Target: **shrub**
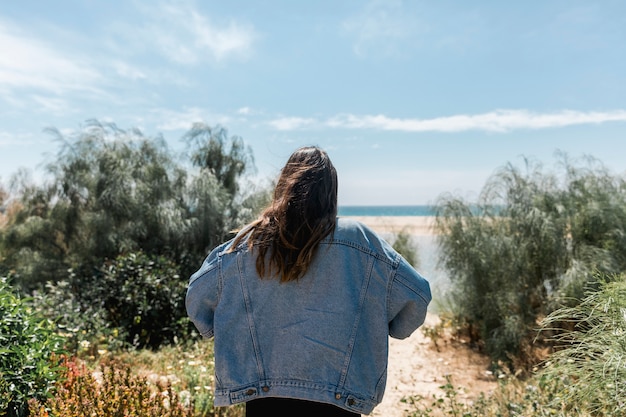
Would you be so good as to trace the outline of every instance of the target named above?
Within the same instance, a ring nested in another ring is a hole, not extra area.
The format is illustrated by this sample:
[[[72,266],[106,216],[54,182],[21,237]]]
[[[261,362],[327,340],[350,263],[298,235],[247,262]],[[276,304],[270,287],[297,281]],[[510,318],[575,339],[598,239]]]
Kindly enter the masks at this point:
[[[469,334],[478,336],[476,343],[483,343],[488,354],[494,359],[506,362],[519,369],[526,368],[540,360],[533,344],[537,322],[552,311],[582,296],[581,290],[595,281],[593,272],[618,273],[626,269],[626,180],[613,176],[592,159],[586,166],[575,167],[564,158],[564,176],[544,172],[542,166],[528,163],[526,171],[509,165],[500,170],[488,181],[476,205],[451,196],[442,197],[437,204],[436,226],[440,245],[441,263],[448,270],[453,286],[452,295],[458,315],[470,325]]]
[[[419,266],[419,260],[417,250],[413,242],[412,241],[410,233],[405,230],[402,230],[396,234],[392,244],[392,247],[410,263],[413,267],[418,268]]]
[[[44,400],[50,395],[59,376],[59,369],[55,354],[62,353],[63,339],[55,333],[54,325],[50,321],[36,317],[32,313],[32,309],[27,298],[21,298],[13,292],[6,277],[2,277],[0,283],[0,414],[5,413],[9,416],[23,416],[28,415],[28,399]]]
[[[114,260],[103,265],[98,273],[92,276],[89,282],[76,283],[75,287],[84,311],[91,306],[100,306],[104,311],[110,328],[117,329],[122,340],[137,347],[157,348],[163,344],[174,343],[181,338],[188,337],[191,329],[190,322],[187,317],[184,303],[186,291],[187,280],[179,277],[177,267],[170,261],[162,257],[151,257],[140,252],[120,256]]]
[[[545,376],[560,381],[563,388],[554,402],[565,409],[586,409],[591,415],[599,416],[626,415],[626,275],[622,276],[612,281],[606,278],[602,278],[599,290],[590,291],[582,302],[574,307],[562,308],[552,313],[543,323],[544,329],[555,327],[562,328],[561,323],[566,322],[570,324],[571,330],[560,333],[556,338],[557,345],[560,349],[551,356],[544,371]]]
[[[144,378],[133,374],[129,366],[119,361],[110,361],[102,364],[99,373],[92,373],[85,366],[70,360],[66,365],[63,383],[59,384],[56,396],[41,404],[37,404],[35,417],[46,417],[50,414],[57,417],[81,417],[85,416],[100,417],[118,416],[123,417],[193,417],[193,407],[182,403],[178,394],[173,391],[171,385],[159,385],[151,387]]]
[[[626,415],[626,368],[624,360],[626,356],[626,276],[609,278],[605,276],[598,278],[600,284],[598,289],[588,291],[586,298],[576,306],[557,309],[542,322],[542,330],[548,332],[559,331],[556,341],[559,350],[551,354],[541,367],[536,367],[534,375],[524,381],[503,373],[499,388],[489,395],[483,395],[471,402],[462,399],[461,392],[452,383],[452,377],[446,377],[447,383],[441,387],[444,395],[435,395],[431,400],[417,395],[402,399],[412,407],[410,417],[423,417],[438,415],[472,417],[531,416],[586,417],[590,416],[605,417]],[[563,322],[568,323],[571,330],[563,331]]]
[[[77,279],[71,270],[69,279],[56,282],[48,282],[43,291],[33,291],[33,306],[37,314],[54,322],[57,327],[57,332],[65,338],[65,347],[68,352],[74,355],[81,355],[96,356],[99,350],[117,350],[125,344],[119,337],[119,331],[111,327],[107,321],[107,313],[101,304],[90,299],[86,302],[79,299],[70,282],[77,283]]]
[[[56,129],[49,129],[60,145],[56,155],[46,166],[50,180],[40,185],[23,170],[12,181],[12,196],[14,201],[0,220],[0,270],[15,270],[15,284],[29,291],[64,277],[67,269],[96,268],[107,259],[113,259],[120,254],[139,250],[171,259],[179,264],[181,275],[187,277],[197,269],[196,264],[214,247],[255,210],[254,197],[249,201],[250,191],[241,192],[239,184],[247,170],[254,167],[251,151],[238,136],[229,137],[226,129],[196,123],[185,137],[189,145],[185,156],[173,154],[162,137],[147,137],[138,129],[123,130],[112,123],[89,122],[66,137]],[[4,195],[0,189],[0,210]]]

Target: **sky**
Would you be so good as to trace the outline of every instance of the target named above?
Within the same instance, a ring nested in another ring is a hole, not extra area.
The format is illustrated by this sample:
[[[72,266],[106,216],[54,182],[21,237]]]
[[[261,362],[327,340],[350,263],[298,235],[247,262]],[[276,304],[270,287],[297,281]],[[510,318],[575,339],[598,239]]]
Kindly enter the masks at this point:
[[[149,137],[163,136],[174,153],[184,149],[183,136],[196,121],[226,128],[230,136],[241,136],[254,155],[256,170],[247,175],[258,182],[275,177],[292,151],[303,145],[317,145],[327,150],[339,174],[339,205],[430,205],[447,192],[472,201],[495,171],[509,163],[521,167],[525,157],[556,169],[558,150],[574,160],[593,155],[617,176],[626,173],[626,2],[620,0],[438,1],[334,1],[241,1],[26,0],[0,2],[0,179],[5,185],[18,170],[25,167],[37,178],[59,145],[45,129],[52,127],[68,135],[93,119],[114,123],[122,129],[138,128]]]

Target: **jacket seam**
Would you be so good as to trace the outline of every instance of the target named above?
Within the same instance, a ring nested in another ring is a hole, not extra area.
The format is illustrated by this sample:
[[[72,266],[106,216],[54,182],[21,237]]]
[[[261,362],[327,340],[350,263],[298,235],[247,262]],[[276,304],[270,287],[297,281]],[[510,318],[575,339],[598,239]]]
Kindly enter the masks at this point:
[[[423,292],[418,289],[416,289],[412,286],[408,285],[407,281],[400,275],[396,274],[394,281],[397,281],[399,285],[400,284],[404,286],[405,288],[419,296],[424,302],[429,303],[429,300],[424,296]]]
[[[361,245],[349,240],[338,239],[334,239],[320,242],[320,244],[331,245],[335,244],[338,245],[348,246],[358,250],[365,254],[373,257],[380,261],[381,261],[390,266],[396,267],[398,263],[397,259],[393,262],[388,259],[388,257],[368,247]]]

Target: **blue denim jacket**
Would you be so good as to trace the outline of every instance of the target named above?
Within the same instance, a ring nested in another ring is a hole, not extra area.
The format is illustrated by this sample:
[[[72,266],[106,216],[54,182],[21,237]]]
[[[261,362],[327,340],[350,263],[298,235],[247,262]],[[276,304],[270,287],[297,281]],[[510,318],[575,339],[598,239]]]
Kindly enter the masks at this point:
[[[429,284],[386,242],[365,226],[352,220],[338,219],[335,231],[321,242],[306,274],[297,281],[282,283],[277,279],[260,279],[255,269],[256,253],[248,250],[245,240],[234,252],[228,252],[232,241],[226,242],[212,251],[198,271],[191,277],[186,299],[187,313],[203,337],[215,337],[215,406],[224,406],[264,397],[290,397],[333,404],[356,413],[369,414],[382,399],[386,381],[388,354],[388,335],[397,338],[406,338],[423,323],[431,296]]]

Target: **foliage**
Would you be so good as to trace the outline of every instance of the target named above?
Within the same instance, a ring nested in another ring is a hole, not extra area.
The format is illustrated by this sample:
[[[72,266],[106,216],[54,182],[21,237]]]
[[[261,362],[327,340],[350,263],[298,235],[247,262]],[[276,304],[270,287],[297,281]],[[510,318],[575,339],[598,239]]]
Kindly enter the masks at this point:
[[[105,312],[107,323],[125,337],[125,341],[133,346],[157,348],[164,343],[172,343],[187,335],[191,325],[187,317],[184,303],[187,283],[187,279],[181,279],[174,264],[162,257],[150,257],[142,253],[132,253],[117,257],[114,261],[106,262],[98,273],[91,277],[91,282],[83,283],[84,289],[78,288],[83,306],[100,305]]]
[[[67,337],[67,349],[76,354],[84,354],[95,357],[104,352],[127,346],[157,348],[189,337],[193,327],[186,315],[184,304],[187,281],[179,277],[177,266],[165,258],[150,256],[139,252],[119,256],[115,260],[106,262],[91,276],[87,278],[72,272],[67,280],[47,284],[44,291],[34,291],[34,305],[39,314],[55,321],[59,331]]]
[[[157,351],[149,350],[137,350],[129,351],[119,357],[123,360],[131,364],[135,373],[145,374],[149,382],[169,380],[174,388],[182,394],[189,395],[195,409],[194,416],[201,417],[221,416],[226,417],[243,417],[245,409],[243,405],[224,407],[214,407],[214,364],[213,341],[207,340],[197,340],[190,343],[172,345],[163,347]]]
[[[621,416],[626,414],[626,366],[624,360],[626,352],[626,275],[610,279],[599,277],[599,288],[588,292],[586,298],[576,306],[562,308],[554,312],[542,322],[543,331],[560,330],[556,341],[561,348],[550,355],[547,361],[528,379],[521,380],[504,373],[499,386],[492,394],[483,394],[471,401],[463,398],[463,390],[453,384],[453,376],[447,376],[445,385],[441,386],[444,395],[436,395],[429,399],[419,396],[410,396],[402,400],[411,407],[410,417],[445,416],[482,417],[554,416],[561,417],[600,417]],[[561,324],[566,320],[573,326],[563,333]]]
[[[504,378],[493,393],[483,393],[472,399],[468,399],[464,390],[453,384],[453,376],[447,375],[445,384],[439,388],[443,391],[443,395],[433,395],[430,399],[419,395],[402,398],[409,408],[407,417],[424,417],[439,416],[462,417],[524,417],[528,416],[549,417],[587,417],[591,415],[572,408],[566,412],[551,401],[558,395],[559,385],[553,380],[542,377],[537,377],[525,382],[519,380],[513,377]]]
[[[168,149],[163,139],[146,137],[137,129],[123,130],[114,125],[92,121],[80,130],[67,136],[50,129],[61,145],[55,159],[48,163],[49,182],[37,185],[24,173],[19,173],[13,178],[12,192],[19,200],[21,209],[8,218],[6,226],[0,233],[0,252],[4,256],[3,264],[16,271],[17,283],[30,289],[65,276],[67,270],[86,271],[88,276],[107,259],[113,259],[120,254],[140,250],[151,255],[164,256],[179,264],[181,276],[188,276],[210,249],[220,243],[248,212],[241,202],[246,200],[238,192],[237,182],[253,161],[239,137],[228,138],[225,129],[196,125],[187,136],[191,169],[187,170]]]
[[[153,387],[149,385],[146,379],[132,373],[129,366],[118,361],[111,360],[102,364],[99,373],[92,373],[83,365],[70,360],[66,365],[66,370],[63,383],[58,387],[56,396],[37,406],[35,417],[46,417],[50,415],[58,417],[81,417],[85,416],[102,417],[116,416],[127,417],[190,417],[194,416],[192,405],[185,403],[170,385],[163,385],[159,384]]]
[[[532,346],[537,321],[569,300],[580,298],[584,287],[595,282],[593,271],[612,273],[626,270],[626,182],[621,178],[612,176],[598,161],[589,160],[582,167],[575,167],[563,156],[563,176],[544,172],[542,166],[528,161],[524,171],[509,164],[494,174],[481,193],[478,204],[471,204],[451,196],[443,196],[437,204],[436,227],[439,233],[441,263],[448,271],[455,288],[452,294],[458,315],[467,322],[475,344],[484,346],[493,359],[512,362],[515,366],[524,367],[539,360]]]
[[[72,272],[67,280],[62,280],[55,283],[49,281],[44,289],[33,291],[33,308],[36,314],[54,322],[57,328],[57,332],[65,338],[65,350],[74,355],[97,357],[99,351],[107,351],[119,349],[124,345],[119,336],[119,330],[111,327],[107,320],[107,315],[100,300],[91,300],[87,301],[79,299],[78,295],[70,282],[76,282],[76,278]]]
[[[43,400],[50,395],[59,375],[59,370],[54,356],[62,352],[63,339],[55,333],[54,326],[49,321],[41,319],[33,315],[28,299],[22,298],[15,294],[8,282],[8,278],[0,278],[0,415],[17,416],[29,415],[27,403],[29,399]]]
[[[411,234],[406,230],[402,230],[394,236],[392,245],[393,249],[394,249],[407,260],[407,262],[417,269],[419,266],[419,259],[417,249],[413,242],[412,243]]]
[[[563,387],[554,401],[568,409],[585,409],[595,416],[626,415],[626,274],[612,280],[602,279],[599,290],[589,292],[586,298],[578,305],[557,310],[545,319],[542,328],[560,327],[563,322],[569,322],[571,329],[559,334],[556,341],[560,349],[551,356],[544,371],[545,376],[560,381]]]
[[[184,138],[193,150],[191,154],[191,159],[193,166],[209,171],[223,187],[225,191],[232,195],[237,194],[239,187],[238,179],[252,161],[252,155],[250,150],[246,148],[241,137],[235,136],[229,139],[227,130],[219,126],[214,128],[202,123],[195,123]]]
[[[6,223],[6,214],[7,206],[8,194],[4,188],[3,184],[0,181],[0,230]]]

